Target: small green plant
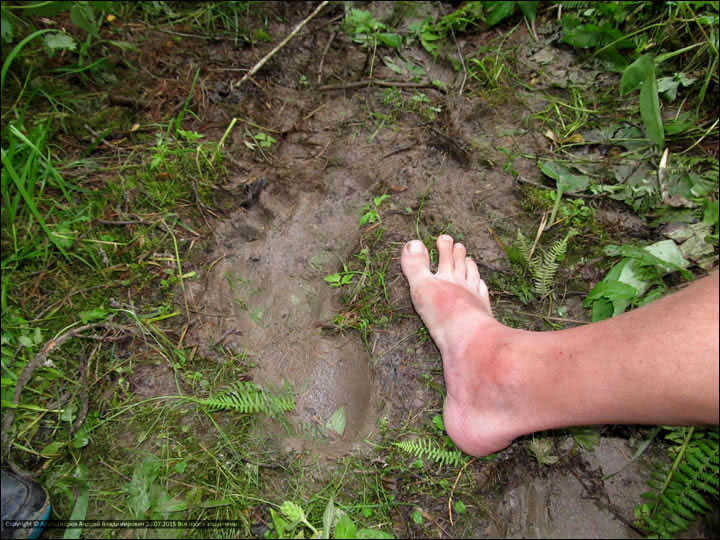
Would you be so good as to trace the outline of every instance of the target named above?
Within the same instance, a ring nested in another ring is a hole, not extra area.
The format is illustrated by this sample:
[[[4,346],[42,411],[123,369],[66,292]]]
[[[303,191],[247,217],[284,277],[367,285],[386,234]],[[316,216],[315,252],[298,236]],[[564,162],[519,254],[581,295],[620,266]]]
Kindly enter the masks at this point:
[[[583,305],[591,308],[593,321],[602,320],[622,314],[629,306],[641,306],[663,296],[668,290],[662,276],[678,271],[685,279],[692,280],[693,274],[685,269],[690,265],[674,241],[669,239],[661,241],[645,247],[639,247],[628,245],[610,245],[605,248],[606,255],[623,257],[619,261],[597,285],[588,294]]]
[[[395,48],[399,47],[402,43],[402,37],[398,34],[384,31],[387,29],[386,25],[376,20],[368,11],[351,8],[346,11],[343,26],[346,32],[352,36],[354,42],[359,44],[366,48],[373,50],[380,44]]]
[[[274,530],[274,538],[305,538],[305,529],[309,529],[312,538],[377,539],[390,539],[395,537],[379,529],[358,528],[348,514],[336,506],[331,496],[323,513],[322,528],[315,527],[309,520],[304,509],[298,504],[292,501],[284,501],[280,506],[278,511],[271,509],[271,517]]]
[[[556,192],[554,205],[547,225],[545,226],[545,230],[549,229],[555,222],[556,217],[563,193],[573,193],[585,190],[589,185],[590,181],[588,177],[584,175],[577,175],[573,174],[565,167],[559,163],[551,161],[545,161],[540,164],[540,168],[542,172],[556,181]]]
[[[646,502],[640,504],[635,507],[635,524],[652,537],[668,538],[685,531],[696,518],[710,511],[714,501],[720,496],[720,487],[718,483],[719,463],[719,436],[717,428],[673,427],[665,427],[667,431],[665,438],[670,444],[668,451],[672,463],[656,469],[648,482],[652,490],[642,495]]]
[[[527,448],[530,454],[537,460],[540,465],[554,465],[560,458],[554,452],[552,441],[549,437],[542,437],[536,438],[534,436],[528,444]]]
[[[531,244],[522,232],[518,231],[515,248],[509,254],[512,260],[517,260],[530,271],[533,282],[534,292],[539,295],[541,299],[550,296],[553,291],[553,284],[555,276],[566,254],[569,240],[578,233],[574,229],[570,229],[562,239],[555,241],[549,249],[537,249],[537,253],[533,253]]]
[[[373,198],[372,202],[364,206],[362,210],[363,214],[360,219],[359,223],[361,226],[367,224],[372,224],[376,222],[382,222],[379,213],[379,208],[382,203],[390,197],[390,195],[385,194]]]
[[[268,161],[269,158],[266,152],[270,150],[277,141],[275,138],[263,132],[253,133],[246,129],[246,139],[243,141],[245,146],[249,149],[260,154],[263,160]]]
[[[135,519],[166,519],[170,514],[185,510],[187,506],[185,502],[172,497],[168,493],[158,480],[164,468],[164,463],[154,456],[149,456],[134,468],[132,479],[125,488],[127,499],[127,505],[131,516]]]
[[[530,23],[534,25],[538,3],[537,1],[471,1],[465,3],[458,9],[434,22],[429,19],[411,25],[410,30],[419,40],[424,49],[435,57],[440,49],[438,43],[456,32],[463,32],[470,28],[478,26],[482,23],[492,27],[513,15],[517,6]]]

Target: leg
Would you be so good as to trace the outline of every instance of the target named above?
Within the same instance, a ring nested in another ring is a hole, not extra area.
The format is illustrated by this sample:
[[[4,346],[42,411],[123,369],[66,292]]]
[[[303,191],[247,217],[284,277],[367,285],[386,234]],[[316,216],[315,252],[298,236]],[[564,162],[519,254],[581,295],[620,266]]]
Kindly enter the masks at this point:
[[[410,242],[402,249],[401,265],[410,284],[412,300],[442,354],[447,393],[443,417],[449,436],[468,454],[485,455],[507,446],[516,436],[536,431],[575,425],[610,423],[687,424],[718,424],[718,274],[699,280],[677,293],[610,320],[558,332],[531,332],[507,328],[492,317],[487,290],[473,261],[466,257],[465,248],[444,234],[438,238],[439,262],[437,274],[430,273],[428,252],[419,240]]]

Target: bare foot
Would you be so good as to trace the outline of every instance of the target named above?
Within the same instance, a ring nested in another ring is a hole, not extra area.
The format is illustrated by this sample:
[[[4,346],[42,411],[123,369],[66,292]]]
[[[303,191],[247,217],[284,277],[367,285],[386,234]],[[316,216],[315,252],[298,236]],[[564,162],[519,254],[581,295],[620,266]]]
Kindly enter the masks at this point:
[[[437,238],[439,257],[437,274],[431,273],[429,255],[423,243],[418,240],[409,241],[402,250],[401,259],[402,269],[410,285],[412,300],[416,310],[423,320],[442,355],[447,394],[444,406],[444,421],[447,432],[458,447],[469,454],[479,456],[489,454],[505,447],[517,436],[526,432],[522,427],[522,399],[518,391],[518,374],[508,355],[502,354],[517,331],[502,325],[493,318],[486,284],[480,277],[477,265],[466,254],[466,248],[446,234]]]

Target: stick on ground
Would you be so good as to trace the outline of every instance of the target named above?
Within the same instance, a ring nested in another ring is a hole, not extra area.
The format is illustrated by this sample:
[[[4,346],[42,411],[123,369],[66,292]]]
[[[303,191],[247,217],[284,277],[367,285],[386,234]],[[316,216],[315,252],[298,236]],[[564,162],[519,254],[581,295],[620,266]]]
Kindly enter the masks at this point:
[[[309,16],[298,24],[288,36],[266,55],[246,73],[236,86],[239,86],[249,78],[250,78],[275,54],[291,40],[308,22],[318,14],[321,9],[327,5],[330,1],[323,1]]]

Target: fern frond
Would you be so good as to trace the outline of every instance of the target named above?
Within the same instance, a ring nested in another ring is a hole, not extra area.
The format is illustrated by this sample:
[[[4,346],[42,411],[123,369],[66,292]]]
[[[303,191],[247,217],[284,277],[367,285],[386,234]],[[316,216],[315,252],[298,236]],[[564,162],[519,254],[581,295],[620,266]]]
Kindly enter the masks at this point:
[[[449,450],[442,448],[431,439],[419,439],[415,441],[403,441],[392,443],[405,452],[419,458],[425,458],[443,465],[460,466],[465,463],[465,459],[460,450]]]
[[[523,263],[525,266],[530,267],[530,261],[529,257],[532,246],[526,236],[520,231],[518,231],[516,240],[516,244]]]
[[[213,412],[221,410],[234,410],[245,414],[262,413],[272,416],[295,409],[294,397],[290,394],[280,395],[272,394],[253,382],[240,382],[232,385],[214,396],[206,398],[188,398],[193,402],[202,406]]]
[[[672,450],[676,453],[672,466],[665,466],[652,473],[653,481],[648,483],[655,490],[642,495],[649,503],[636,508],[639,515],[638,525],[652,534],[665,537],[684,531],[695,518],[709,511],[711,507],[705,496],[717,497],[720,492],[718,476],[720,465],[718,434],[717,428],[701,429],[687,428],[668,428],[671,432],[665,437],[675,445]]]
[[[553,282],[558,269],[566,254],[569,239],[577,233],[571,229],[566,236],[561,240],[556,241],[551,247],[540,255],[534,257],[530,266],[533,275],[535,292],[542,298],[549,296],[553,290]]]

